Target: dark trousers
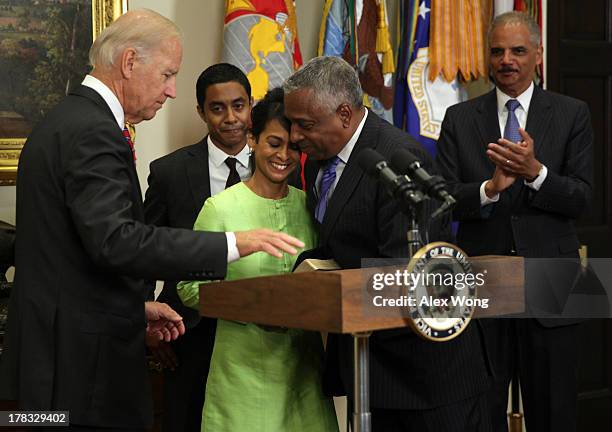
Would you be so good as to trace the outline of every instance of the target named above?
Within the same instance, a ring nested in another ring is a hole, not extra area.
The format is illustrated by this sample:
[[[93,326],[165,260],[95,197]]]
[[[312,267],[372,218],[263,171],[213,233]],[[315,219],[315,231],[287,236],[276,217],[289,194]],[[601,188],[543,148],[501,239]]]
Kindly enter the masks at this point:
[[[576,428],[577,378],[579,347],[578,333],[579,324],[557,327],[545,327],[534,319],[488,319],[481,320],[487,340],[488,351],[494,371],[494,383],[490,392],[491,417],[495,432],[504,432],[508,430],[507,423],[508,387],[514,373],[518,373],[520,383],[526,429],[530,431],[545,432],[574,432]]]
[[[202,421],[202,412],[204,403],[206,382],[208,374],[214,341],[214,336],[216,329],[215,320],[208,318],[202,318],[196,326],[190,329],[182,336],[172,343],[173,348],[180,364],[172,371],[168,370],[164,371],[164,391],[163,424],[162,431],[167,432],[200,432]]]
[[[485,393],[456,403],[425,410],[372,409],[372,432],[492,432],[492,428],[489,416],[489,410]]]

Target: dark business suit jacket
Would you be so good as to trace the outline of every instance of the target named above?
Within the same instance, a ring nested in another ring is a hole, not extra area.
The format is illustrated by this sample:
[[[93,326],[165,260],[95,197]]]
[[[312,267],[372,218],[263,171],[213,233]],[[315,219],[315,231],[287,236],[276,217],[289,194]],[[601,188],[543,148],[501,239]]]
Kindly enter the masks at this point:
[[[398,203],[389,197],[383,185],[363,172],[356,163],[361,151],[370,147],[388,159],[393,152],[402,147],[411,151],[430,168],[431,160],[420,144],[370,111],[360,135],[328,204],[324,220],[320,227],[320,256],[334,258],[343,269],[360,268],[362,258],[408,257],[407,239],[408,219],[402,214]],[[370,340],[371,406],[377,408],[404,409],[427,409],[455,402],[483,392],[489,380],[478,328],[470,325],[463,334],[450,342],[440,343],[423,340],[408,330],[375,331]],[[352,398],[352,352],[353,342],[350,336],[331,336],[328,345],[328,367],[337,367],[343,389]],[[305,170],[308,204],[313,213],[316,205],[315,185],[319,164],[308,160]]]
[[[197,311],[184,305],[177,294],[176,286],[179,281],[167,279],[157,300],[168,304],[183,317],[187,328],[186,335],[171,343],[178,360],[178,365],[174,370],[165,370],[164,392],[163,431],[199,431],[201,427],[201,416],[204,400],[206,381],[213,349],[216,326],[216,319],[201,317]],[[206,199],[211,196],[207,136],[199,142],[177,150],[152,162],[148,179],[149,186],[146,192],[144,206],[146,222],[154,225],[192,229],[195,221]]]
[[[1,383],[13,392],[7,395],[18,398],[21,408],[29,410],[69,410],[71,423],[113,428],[146,427],[152,423],[151,397],[145,361],[144,334],[146,324],[143,303],[149,291],[143,280],[223,278],[226,270],[227,243],[223,233],[200,233],[189,230],[161,228],[145,225],[141,194],[132,154],[112,113],[101,97],[90,88],[80,86],[55,107],[33,130],[21,154],[17,191],[17,227],[15,288],[11,296],[8,330],[8,349],[3,358]]]
[[[438,143],[437,169],[446,178],[450,192],[457,200],[453,217],[460,222],[457,234],[458,245],[470,255],[498,254],[507,256],[514,247],[517,255],[532,258],[578,257],[579,243],[574,223],[588,205],[592,187],[592,132],[588,108],[584,102],[535,87],[529,108],[526,130],[534,140],[535,157],[549,169],[546,179],[537,193],[525,185],[521,177],[507,190],[501,193],[499,202],[481,208],[479,190],[482,182],[492,177],[495,167],[486,155],[487,144],[499,140],[500,134],[495,90],[475,99],[450,107],[447,111]],[[562,304],[569,294],[570,284],[550,284],[549,292],[530,292],[532,306],[551,301]],[[538,280],[546,279],[547,266],[539,265]],[[540,320],[544,325],[554,325],[563,323],[553,320]],[[544,310],[548,305],[542,304]]]

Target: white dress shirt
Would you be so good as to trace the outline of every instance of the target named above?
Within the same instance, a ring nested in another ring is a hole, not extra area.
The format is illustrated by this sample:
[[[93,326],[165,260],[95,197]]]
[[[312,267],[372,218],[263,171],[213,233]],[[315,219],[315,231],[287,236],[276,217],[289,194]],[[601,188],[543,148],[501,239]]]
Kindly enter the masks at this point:
[[[249,179],[251,176],[251,169],[249,163],[250,149],[247,144],[236,156],[229,155],[215,145],[209,135],[207,139],[208,151],[208,163],[211,195],[214,195],[224,190],[230,170],[225,161],[229,157],[233,157],[237,159],[236,169],[242,181]]]

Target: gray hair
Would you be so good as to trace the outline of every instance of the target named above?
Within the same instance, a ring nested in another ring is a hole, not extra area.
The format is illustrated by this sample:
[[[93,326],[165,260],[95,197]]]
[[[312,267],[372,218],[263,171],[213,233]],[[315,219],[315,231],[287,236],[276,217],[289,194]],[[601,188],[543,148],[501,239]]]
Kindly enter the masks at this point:
[[[520,24],[525,25],[528,30],[530,36],[530,40],[534,46],[539,47],[541,43],[541,31],[539,25],[532,16],[524,12],[518,11],[511,11],[499,15],[494,18],[489,28],[487,38],[489,45],[490,45],[492,32],[497,28],[505,25]]]
[[[95,68],[106,69],[112,67],[120,54],[127,48],[135,48],[139,60],[146,62],[148,58],[164,41],[174,38],[181,40],[181,32],[175,23],[154,11],[147,9],[137,9],[128,12],[118,18],[101,32],[92,45],[89,52],[89,62]]]
[[[361,108],[363,101],[363,92],[360,85],[358,75],[354,68],[341,58],[333,56],[322,56],[311,59],[285,81],[283,87],[285,94],[304,89],[311,89],[318,108],[333,112],[343,103],[348,103],[354,107]]]

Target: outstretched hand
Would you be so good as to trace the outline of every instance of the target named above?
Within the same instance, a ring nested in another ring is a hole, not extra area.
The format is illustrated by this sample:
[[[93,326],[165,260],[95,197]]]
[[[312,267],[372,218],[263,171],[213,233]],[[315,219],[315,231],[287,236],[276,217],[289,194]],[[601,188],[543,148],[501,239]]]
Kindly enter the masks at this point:
[[[293,255],[297,254],[296,248],[302,248],[305,244],[298,239],[287,234],[266,229],[256,229],[251,231],[235,232],[236,244],[241,257],[246,256],[259,251],[267,253],[273,257],[282,258],[282,251]]]
[[[169,341],[174,340],[185,333],[185,327],[181,316],[165,303],[155,302],[145,302],[145,313],[147,321],[147,327],[146,331],[149,337],[160,340]]]

